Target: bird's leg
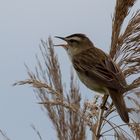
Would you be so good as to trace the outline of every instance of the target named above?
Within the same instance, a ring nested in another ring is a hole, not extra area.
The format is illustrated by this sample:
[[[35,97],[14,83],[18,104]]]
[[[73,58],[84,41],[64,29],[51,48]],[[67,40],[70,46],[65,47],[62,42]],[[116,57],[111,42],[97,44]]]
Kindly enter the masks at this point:
[[[104,116],[105,118],[112,112],[113,106],[114,105],[113,102],[112,102],[109,107],[108,110]]]
[[[112,103],[114,102],[112,102],[109,107],[110,111],[112,109],[114,104]]]
[[[101,126],[102,124],[103,119],[103,115],[104,111],[106,108],[105,106],[109,95],[104,95],[103,98],[100,110],[98,120],[96,131],[96,137],[100,137]]]
[[[102,99],[102,103],[100,107],[101,107],[101,109],[107,110],[106,103],[109,95],[104,95]]]

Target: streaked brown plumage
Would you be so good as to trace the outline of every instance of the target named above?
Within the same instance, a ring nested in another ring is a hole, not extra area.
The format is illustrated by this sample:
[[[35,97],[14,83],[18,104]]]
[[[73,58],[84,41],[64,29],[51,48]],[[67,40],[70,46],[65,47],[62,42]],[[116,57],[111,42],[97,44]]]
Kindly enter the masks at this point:
[[[93,44],[85,35],[81,34],[74,34],[64,38],[61,37],[57,37],[64,40],[69,44],[63,46],[66,50],[78,75],[80,79],[87,87],[104,95],[105,94],[109,94],[117,110],[117,111],[124,122],[128,123],[129,122],[129,118],[125,103],[123,97],[124,90],[126,86],[127,85],[124,77],[122,72],[118,66],[113,61],[110,56],[106,54],[101,50],[95,47],[94,46]]]

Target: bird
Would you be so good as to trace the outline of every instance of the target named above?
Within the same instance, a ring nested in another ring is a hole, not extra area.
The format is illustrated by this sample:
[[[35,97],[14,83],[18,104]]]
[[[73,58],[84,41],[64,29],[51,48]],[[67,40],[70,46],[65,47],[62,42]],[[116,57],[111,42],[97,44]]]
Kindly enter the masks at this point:
[[[54,38],[58,38],[66,42],[66,44],[62,44],[56,45],[54,46],[62,46],[66,51],[78,76],[82,83],[88,88],[99,93],[99,94],[103,96],[108,95],[111,97],[112,101],[115,106],[117,111],[121,118],[125,123],[129,123],[129,119],[128,110],[126,107],[125,100],[124,102],[123,94],[127,85],[124,75],[122,71],[118,65],[113,60],[110,55],[105,53],[105,52],[98,48],[94,46],[93,42],[84,34],[80,33],[76,33],[65,37],[54,36],[56,37]]]

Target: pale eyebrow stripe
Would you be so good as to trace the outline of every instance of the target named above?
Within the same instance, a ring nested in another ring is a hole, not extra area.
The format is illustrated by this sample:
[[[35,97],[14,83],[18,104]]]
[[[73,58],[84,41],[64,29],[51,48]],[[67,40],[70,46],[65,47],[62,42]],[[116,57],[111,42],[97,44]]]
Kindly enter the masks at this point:
[[[75,36],[75,37],[66,38],[69,40],[72,40],[79,41],[82,39],[80,38]]]

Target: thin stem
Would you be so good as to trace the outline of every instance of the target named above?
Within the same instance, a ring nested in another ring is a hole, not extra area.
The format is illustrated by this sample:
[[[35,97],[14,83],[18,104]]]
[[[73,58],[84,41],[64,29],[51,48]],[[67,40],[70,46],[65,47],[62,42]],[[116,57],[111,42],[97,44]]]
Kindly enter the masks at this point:
[[[128,125],[126,124],[118,125],[117,127],[117,125],[112,122],[110,122],[114,125],[115,125],[115,126],[108,130],[103,132],[102,135],[112,130],[114,130],[116,133],[117,130],[115,129],[119,128],[121,130],[130,137],[134,140],[134,138],[127,132],[123,129],[120,127]],[[110,123],[107,119],[106,121],[110,124]],[[129,123],[132,124],[134,123]],[[118,133],[118,132],[117,131],[117,133]]]
[[[104,95],[103,97],[103,101],[101,107],[99,115],[98,123],[97,124],[96,135],[96,139],[98,140],[100,136],[101,127],[103,119],[103,114],[106,107],[105,107],[108,97],[108,95]]]
[[[115,115],[111,117],[107,120],[109,121],[114,118],[119,116],[117,115]],[[109,122],[105,121],[102,127],[102,128]],[[106,118],[105,116],[104,118]]]

